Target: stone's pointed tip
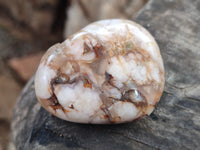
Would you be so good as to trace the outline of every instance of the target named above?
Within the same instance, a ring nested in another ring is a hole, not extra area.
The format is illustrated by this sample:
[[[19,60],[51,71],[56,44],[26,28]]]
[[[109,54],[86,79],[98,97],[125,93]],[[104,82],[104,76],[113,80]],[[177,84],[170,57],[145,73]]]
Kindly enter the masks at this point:
[[[162,94],[164,86],[164,73],[163,64],[159,49],[154,39],[147,30],[138,24],[128,20],[114,19],[97,21],[89,25],[84,28],[79,32],[73,35],[64,42],[50,48],[46,53],[42,59],[36,74],[35,83],[35,88],[38,99],[44,108],[56,116],[62,119],[74,122],[85,123],[103,124],[128,122],[149,114],[153,111]]]

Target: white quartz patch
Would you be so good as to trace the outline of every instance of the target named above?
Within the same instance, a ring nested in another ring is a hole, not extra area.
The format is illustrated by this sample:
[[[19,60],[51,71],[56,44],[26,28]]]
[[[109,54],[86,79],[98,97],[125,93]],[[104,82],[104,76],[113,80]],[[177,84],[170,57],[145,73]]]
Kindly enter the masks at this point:
[[[69,110],[69,112],[67,112],[68,119],[75,122],[89,122],[91,117],[95,114],[96,110],[97,112],[102,103],[99,97],[99,93],[92,89],[83,87],[83,82],[79,81],[77,84],[73,84],[59,85],[55,86],[55,93],[57,97],[59,104],[63,106],[66,110]],[[73,106],[73,109],[69,108]]]
[[[123,102],[119,101],[119,102],[114,103],[109,109],[111,116],[114,122],[120,123],[121,122],[134,120],[137,116],[138,110],[132,103],[128,102]]]
[[[112,75],[115,79],[119,81],[124,82],[128,81],[129,78],[132,77],[132,79],[136,82],[140,84],[144,84],[147,80],[147,75],[146,66],[135,60],[134,61],[134,57],[131,59],[126,60],[123,56],[118,56],[118,59],[117,57],[113,57],[111,58],[111,62],[108,66],[107,72]]]
[[[121,62],[124,64],[124,68],[129,71],[128,72],[129,77],[133,77],[131,78],[136,82],[140,84],[144,84],[146,82],[147,78],[146,73],[147,73],[145,64],[142,62],[135,60],[135,58],[133,57],[131,58],[132,55],[129,55],[130,58],[127,60],[121,56],[120,57]]]
[[[108,65],[107,72],[113,76],[116,80],[123,82],[125,82],[128,78],[127,72],[129,72],[125,69],[127,68],[124,68],[120,62],[117,58],[118,57],[112,57],[110,61],[110,65]]]

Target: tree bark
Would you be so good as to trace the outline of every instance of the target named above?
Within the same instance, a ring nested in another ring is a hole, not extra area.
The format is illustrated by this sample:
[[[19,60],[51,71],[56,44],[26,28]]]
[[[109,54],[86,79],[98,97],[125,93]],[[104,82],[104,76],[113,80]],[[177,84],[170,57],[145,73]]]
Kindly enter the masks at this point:
[[[16,105],[12,122],[12,136],[17,149],[20,150],[27,150],[32,149],[37,150],[51,150],[58,149],[81,150],[87,149],[104,150],[120,150],[124,149],[128,150],[155,149],[160,149],[164,150],[173,149],[189,149],[200,149],[200,72],[200,41],[200,0],[150,0],[140,12],[136,21],[143,25],[152,33],[159,45],[164,62],[166,80],[164,92],[155,110],[151,115],[136,121],[129,123],[114,125],[101,125],[81,124],[73,123],[56,118],[43,109],[37,101],[34,89],[34,77],[30,80],[24,89]]]

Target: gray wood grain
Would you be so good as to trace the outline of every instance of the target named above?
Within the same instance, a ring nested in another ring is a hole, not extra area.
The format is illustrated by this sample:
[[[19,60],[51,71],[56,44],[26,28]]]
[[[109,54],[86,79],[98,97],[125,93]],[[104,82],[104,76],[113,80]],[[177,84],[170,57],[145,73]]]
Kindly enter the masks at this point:
[[[160,149],[164,150],[173,149],[189,149],[196,150],[200,149],[200,41],[200,0],[150,0],[139,14],[136,21],[143,25],[153,34],[159,45],[161,50],[161,55],[163,56],[166,74],[166,82],[165,89],[160,101],[155,110],[151,115],[136,121],[130,123],[115,125],[99,125],[77,124],[61,120],[51,115],[40,106],[36,99],[33,84],[33,77],[25,87],[16,105],[12,122],[12,136],[15,144],[18,150],[27,150],[32,149],[37,150],[52,150],[56,149],[79,150],[91,149],[92,150],[139,150]]]

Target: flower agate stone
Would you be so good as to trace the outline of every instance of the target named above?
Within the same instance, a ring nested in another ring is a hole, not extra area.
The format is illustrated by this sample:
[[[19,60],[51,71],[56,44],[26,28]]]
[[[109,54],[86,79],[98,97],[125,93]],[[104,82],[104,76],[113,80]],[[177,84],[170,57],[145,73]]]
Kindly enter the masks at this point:
[[[148,31],[141,26],[129,20],[113,19],[108,20],[104,20],[93,23],[87,26],[67,39],[63,43],[52,46],[44,55],[37,70],[35,80],[35,89],[37,98],[43,107],[48,111],[59,118],[73,122],[83,123],[104,124],[129,122],[151,113],[158,102],[162,94],[164,86],[164,68],[158,45]]]

